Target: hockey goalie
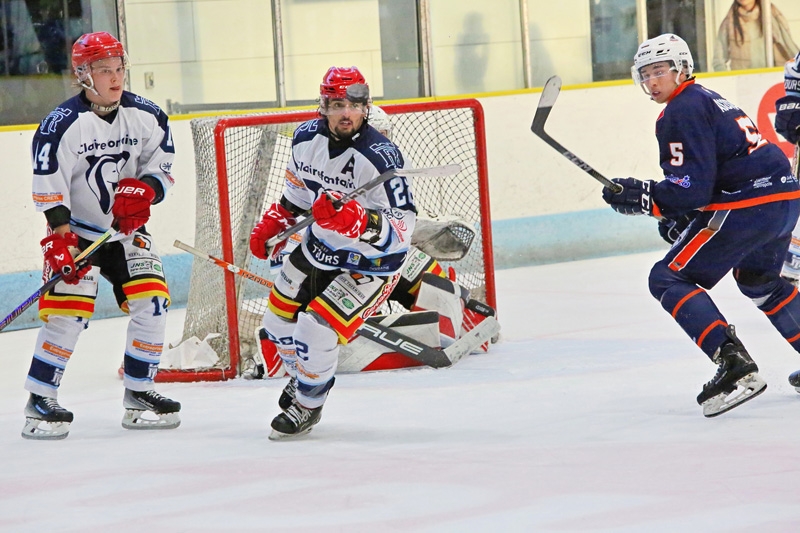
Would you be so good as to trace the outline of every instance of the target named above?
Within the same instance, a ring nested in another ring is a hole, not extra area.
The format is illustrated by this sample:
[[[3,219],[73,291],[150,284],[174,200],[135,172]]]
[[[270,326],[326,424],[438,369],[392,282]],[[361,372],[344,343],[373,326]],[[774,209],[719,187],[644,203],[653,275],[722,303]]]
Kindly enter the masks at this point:
[[[470,297],[469,291],[457,283],[455,269],[442,267],[438,260],[457,261],[467,254],[475,233],[464,222],[454,221],[444,222],[418,218],[410,250],[402,268],[400,280],[388,299],[409,311],[373,316],[340,351],[337,371],[342,373],[407,368],[425,365],[420,360],[410,357],[391,343],[399,343],[393,335],[388,342],[382,334],[388,328],[400,336],[407,337],[428,347],[446,349],[491,317],[493,324],[485,329],[495,338],[499,327],[496,323],[495,310],[486,304]],[[247,372],[253,378],[280,377],[286,374],[280,355],[282,343],[277,339],[271,339],[262,327],[256,333],[260,352]],[[465,339],[463,350],[468,353],[488,351],[489,341]],[[296,241],[290,243],[273,262],[274,268],[297,245]]]

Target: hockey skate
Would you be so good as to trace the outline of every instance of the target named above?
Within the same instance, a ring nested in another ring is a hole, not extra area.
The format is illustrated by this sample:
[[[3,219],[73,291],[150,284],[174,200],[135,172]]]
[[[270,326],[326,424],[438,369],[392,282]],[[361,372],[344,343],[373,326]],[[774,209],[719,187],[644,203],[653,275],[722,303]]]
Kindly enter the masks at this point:
[[[272,431],[269,437],[270,440],[282,440],[291,438],[295,438],[310,432],[314,425],[320,421],[321,417],[322,406],[312,409],[305,408],[294,400],[291,405],[282,413],[275,417],[271,423]]]
[[[290,380],[284,388],[278,400],[278,404],[282,411],[286,411],[292,404],[296,396],[297,384],[297,379],[294,377],[290,377]]]
[[[123,403],[125,411],[122,421],[123,428],[130,429],[170,429],[177,428],[181,423],[179,413],[181,407],[180,403],[165,397],[152,390],[144,391],[133,391],[126,388]]]
[[[800,370],[794,372],[790,375],[788,379],[789,383],[793,386],[798,393],[800,393]]]
[[[73,420],[73,413],[60,406],[56,398],[45,397],[31,393],[27,404],[25,408],[26,422],[21,434],[22,438],[44,440],[54,440],[63,439],[68,436],[70,425]]]
[[[735,329],[733,325],[729,325],[726,332],[731,341],[718,348],[713,360],[720,366],[714,378],[704,385],[703,390],[697,397],[697,401],[703,408],[703,414],[707,417],[717,416],[761,394],[767,387],[766,383],[757,373],[759,369],[735,334]]]

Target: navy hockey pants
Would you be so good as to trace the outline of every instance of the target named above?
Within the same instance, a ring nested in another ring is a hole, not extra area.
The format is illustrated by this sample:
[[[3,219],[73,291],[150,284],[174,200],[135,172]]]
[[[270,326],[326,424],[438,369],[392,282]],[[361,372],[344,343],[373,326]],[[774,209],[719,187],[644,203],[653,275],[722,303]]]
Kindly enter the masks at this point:
[[[650,273],[649,284],[651,293],[689,336],[710,358],[728,338],[725,333],[727,322],[706,291],[712,288],[731,270],[741,292],[751,299],[789,343],[800,353],[800,300],[797,289],[790,283],[780,277],[781,268],[800,212],[800,200],[774,202],[735,210],[700,212],[662,260],[655,264]]]

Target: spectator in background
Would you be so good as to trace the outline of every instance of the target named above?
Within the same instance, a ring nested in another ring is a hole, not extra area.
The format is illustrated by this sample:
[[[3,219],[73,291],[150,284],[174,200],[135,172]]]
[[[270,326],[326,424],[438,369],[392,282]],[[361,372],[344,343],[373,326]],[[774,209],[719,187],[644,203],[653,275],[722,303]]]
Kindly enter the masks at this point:
[[[787,20],[773,2],[771,6],[772,26],[772,40],[774,59],[772,66],[766,64],[766,48],[763,30],[763,19],[761,5],[761,0],[735,0],[719,28],[714,52],[713,67],[714,71],[733,70],[779,66],[792,59],[799,49],[790,34]]]

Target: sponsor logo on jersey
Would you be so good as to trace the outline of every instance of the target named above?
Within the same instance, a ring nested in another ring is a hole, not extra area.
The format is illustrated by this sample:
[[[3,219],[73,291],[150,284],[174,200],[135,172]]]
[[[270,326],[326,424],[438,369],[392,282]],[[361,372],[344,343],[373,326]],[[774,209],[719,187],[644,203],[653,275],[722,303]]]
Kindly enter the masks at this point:
[[[681,177],[673,175],[669,175],[665,177],[669,181],[683,188],[688,189],[691,185],[690,180],[690,176],[688,175]]]
[[[366,295],[358,288],[353,278],[357,275],[355,274],[351,277],[344,277],[336,282],[341,286],[341,288],[345,291],[358,302],[364,304],[367,299]],[[357,279],[365,280],[367,282],[371,282],[373,278],[364,276]],[[328,286],[330,287],[334,286],[333,284]]]
[[[63,203],[63,194],[55,192],[45,193],[39,193],[33,192],[33,200],[36,205],[55,203]]]
[[[145,274],[155,274],[160,276],[164,274],[161,265],[156,261],[152,259],[141,259],[139,260],[128,261],[128,267],[129,275],[132,277]]]
[[[111,139],[99,142],[97,139],[93,139],[91,143],[82,143],[79,148],[77,154],[82,155],[91,151],[104,150],[111,148],[117,148],[123,146],[134,146],[138,145],[140,141],[136,138],[132,138],[125,134],[125,136],[117,139]]]
[[[292,172],[288,168],[285,173],[285,177],[287,184],[291,187],[299,189],[306,189],[304,182],[300,179]]]
[[[132,245],[138,248],[146,250],[150,250],[152,246],[150,239],[145,236],[141,234],[136,234],[132,241]]]
[[[781,177],[781,183],[789,183],[796,182],[798,181],[797,177],[796,177],[792,175],[789,175]]]
[[[300,162],[298,164],[298,170],[306,173],[316,178],[320,181],[328,185],[333,185],[350,189],[356,189],[353,178],[345,178],[337,176],[331,176],[324,173],[324,171],[317,169],[310,165]]]
[[[340,260],[339,256],[334,253],[329,249],[315,242],[311,244],[310,250],[313,256],[318,262],[330,265],[338,265]]]
[[[753,187],[754,189],[771,187],[773,185],[771,176],[757,179],[753,182]]]
[[[346,298],[343,298],[341,301],[342,305],[347,309],[351,310],[354,309],[355,305],[354,306],[353,302]]]
[[[348,255],[346,262],[347,263],[352,265],[356,265],[360,263],[362,255],[354,252],[350,252]]]
[[[163,348],[163,344],[149,343],[135,338],[132,342],[132,346],[137,349],[141,351],[153,354],[160,354]]]
[[[68,359],[73,352],[63,348],[45,341],[42,345],[43,351],[47,354],[55,356],[60,359]]]
[[[164,162],[159,165],[160,169],[168,175],[171,171],[172,163],[170,162]]]
[[[400,278],[400,273],[395,273],[382,288],[380,295],[372,306],[361,312],[361,318],[365,320],[379,310],[379,309],[388,298],[395,287]]]

